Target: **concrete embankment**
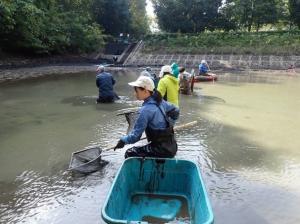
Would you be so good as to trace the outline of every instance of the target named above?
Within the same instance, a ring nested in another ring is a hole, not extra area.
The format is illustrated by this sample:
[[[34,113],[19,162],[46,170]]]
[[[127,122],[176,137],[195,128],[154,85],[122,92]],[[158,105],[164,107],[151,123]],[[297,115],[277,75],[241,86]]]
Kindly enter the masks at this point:
[[[293,72],[300,73],[300,56],[264,56],[242,55],[199,55],[177,54],[172,55],[168,54],[163,55],[161,54],[147,54],[142,52],[141,49],[135,49],[125,62],[123,66],[119,67],[112,67],[106,68],[110,71],[119,70],[126,70],[126,67],[132,67],[129,69],[134,69],[138,67],[150,66],[155,68],[153,69],[158,72],[161,65],[170,64],[176,61],[180,66],[184,66],[187,68],[193,68],[196,70],[201,60],[206,58],[212,70],[219,70],[219,74],[223,71],[248,70],[271,70],[285,71],[291,68]],[[82,65],[78,64],[62,66],[50,65],[44,66],[24,67],[0,69],[0,82],[33,78],[54,74],[67,74],[83,72],[95,72],[96,68],[96,64]]]
[[[130,56],[126,62],[126,65],[135,66],[159,66],[176,62],[181,66],[190,67],[197,67],[202,59],[207,60],[212,70],[213,69],[264,69],[279,70],[293,68],[300,68],[300,56],[272,56],[240,55],[202,55],[180,54],[149,54],[138,51],[138,52]]]
[[[128,66],[160,66],[168,64],[175,62],[182,66],[191,68],[192,67],[196,67],[200,64],[201,60],[205,59],[209,64],[212,69],[228,69],[239,70],[243,69],[258,70],[258,69],[285,70],[291,68],[300,68],[300,55],[290,56],[266,55],[247,55],[225,54],[221,55],[213,54],[156,54],[155,52],[149,53],[145,53],[145,43],[141,41],[136,47],[126,60],[124,64]]]

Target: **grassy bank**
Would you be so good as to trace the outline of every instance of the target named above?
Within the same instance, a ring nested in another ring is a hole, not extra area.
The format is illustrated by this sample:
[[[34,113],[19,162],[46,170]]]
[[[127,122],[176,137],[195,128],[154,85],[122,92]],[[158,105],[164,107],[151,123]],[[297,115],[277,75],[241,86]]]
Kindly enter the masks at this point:
[[[300,31],[293,31],[289,32],[285,31],[270,32],[254,32],[253,33],[245,32],[226,33],[221,32],[194,34],[154,34],[144,37],[145,43],[144,53],[149,53],[153,52],[166,54],[171,53],[194,54],[241,54],[264,55],[300,55]]]

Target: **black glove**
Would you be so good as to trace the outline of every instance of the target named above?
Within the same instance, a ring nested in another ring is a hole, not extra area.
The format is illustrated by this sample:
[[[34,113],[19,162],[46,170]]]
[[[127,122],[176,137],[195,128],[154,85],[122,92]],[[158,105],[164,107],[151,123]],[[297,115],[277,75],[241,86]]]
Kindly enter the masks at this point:
[[[167,116],[172,118],[173,119],[177,119],[178,115],[179,115],[178,110],[177,112],[175,108],[171,110],[166,113]]]
[[[125,142],[124,142],[121,140],[119,140],[117,144],[114,148],[114,151],[119,148],[123,148],[125,146]]]

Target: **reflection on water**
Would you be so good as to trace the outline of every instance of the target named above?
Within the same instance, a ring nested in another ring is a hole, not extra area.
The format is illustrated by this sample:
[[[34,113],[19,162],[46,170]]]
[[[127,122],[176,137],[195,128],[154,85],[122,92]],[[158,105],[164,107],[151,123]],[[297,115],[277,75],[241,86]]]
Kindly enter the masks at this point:
[[[74,106],[92,105],[93,105],[97,104],[102,105],[100,104],[105,105],[108,103],[103,104],[101,103],[96,103],[98,96],[70,96],[72,97],[68,97],[61,100],[62,103],[71,104]],[[127,96],[119,96],[120,99],[116,100],[114,103],[118,104],[135,103],[134,101],[130,101],[129,97]]]
[[[116,151],[102,152],[103,158],[109,162],[104,168],[88,176],[75,176],[66,171],[72,152],[91,146],[99,145],[102,149],[114,145],[127,129],[125,116],[116,116],[117,111],[130,107],[137,107],[142,103],[135,100],[132,89],[126,83],[135,80],[138,72],[115,72],[116,91],[122,98],[113,104],[96,104],[97,92],[95,85],[95,75],[90,73],[54,77],[0,85],[0,223],[103,223],[100,217],[101,208],[113,179],[123,160],[126,148]],[[220,77],[218,82],[210,83],[196,83],[195,94],[191,96],[181,95],[180,103],[181,109],[180,124],[197,120],[198,125],[176,132],[179,148],[177,157],[192,160],[199,164],[212,204],[215,215],[215,223],[299,223],[300,185],[300,141],[298,136],[300,131],[300,100],[299,77],[277,74],[255,73],[251,74],[226,74]]]

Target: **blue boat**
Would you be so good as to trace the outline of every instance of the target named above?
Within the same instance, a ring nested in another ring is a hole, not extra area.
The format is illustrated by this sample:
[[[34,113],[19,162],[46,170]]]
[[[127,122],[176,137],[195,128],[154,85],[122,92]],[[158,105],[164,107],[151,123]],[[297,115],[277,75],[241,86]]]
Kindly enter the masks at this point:
[[[107,223],[141,224],[154,223],[177,223],[208,224],[213,223],[213,214],[209,200],[198,166],[194,163],[190,161],[173,159],[135,158],[130,158],[125,160],[118,172],[114,180],[108,196],[102,209],[102,218]]]

